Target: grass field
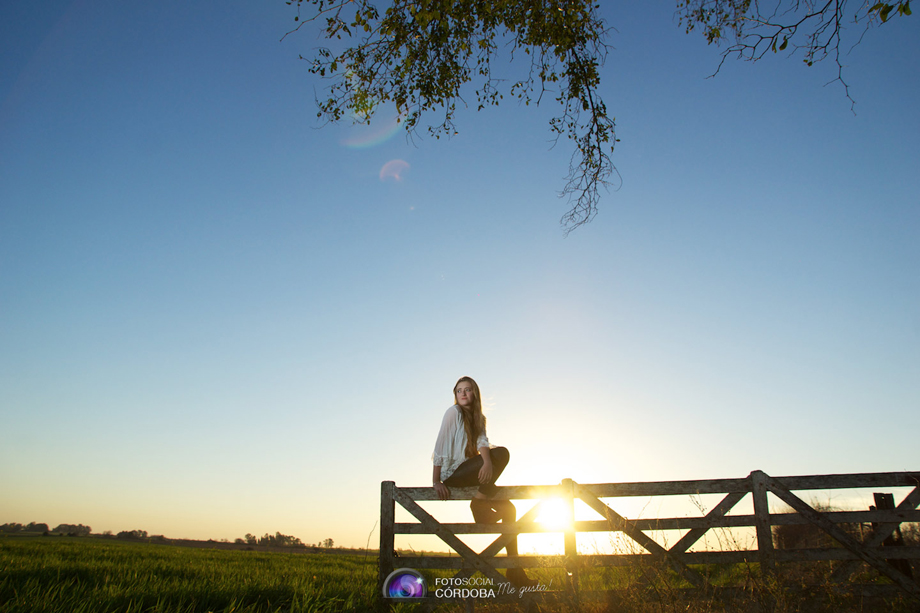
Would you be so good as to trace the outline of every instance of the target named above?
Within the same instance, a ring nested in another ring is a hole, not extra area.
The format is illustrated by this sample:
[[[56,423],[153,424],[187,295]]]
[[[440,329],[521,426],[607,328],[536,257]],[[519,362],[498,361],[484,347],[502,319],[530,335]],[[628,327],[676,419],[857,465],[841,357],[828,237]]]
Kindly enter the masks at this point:
[[[308,554],[196,548],[83,537],[0,537],[0,613],[276,613],[377,611],[377,555]],[[735,565],[729,568],[709,568],[707,574],[714,585],[726,581],[741,586],[729,600],[673,589],[678,583],[670,573],[656,568],[583,569],[580,584],[585,591],[615,589],[607,599],[568,598],[540,606],[539,611],[607,611],[645,613],[697,613],[770,611],[774,613],[851,612],[917,612],[920,605],[897,595],[871,598],[857,592],[841,593],[831,586],[796,594],[763,582],[754,568]],[[555,569],[533,569],[530,575],[559,587],[566,581]],[[476,610],[510,612],[524,610],[516,605],[491,605],[478,601]],[[402,602],[393,608],[398,611],[414,611],[418,606]],[[437,611],[462,610],[458,604],[444,604]],[[810,569],[810,579],[821,578]]]
[[[38,538],[0,538],[0,610],[4,613],[183,613],[214,612],[239,613],[363,611],[374,608],[377,576],[376,555],[366,558],[341,555],[271,553],[190,548],[87,538]]]

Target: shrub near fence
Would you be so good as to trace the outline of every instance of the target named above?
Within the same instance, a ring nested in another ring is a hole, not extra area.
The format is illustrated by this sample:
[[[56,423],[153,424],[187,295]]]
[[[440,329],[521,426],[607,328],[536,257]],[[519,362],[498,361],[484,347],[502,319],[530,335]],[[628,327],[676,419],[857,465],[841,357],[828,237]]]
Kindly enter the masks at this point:
[[[843,582],[866,564],[892,582],[910,598],[920,598],[920,584],[893,565],[888,560],[920,560],[920,546],[882,547],[902,522],[920,522],[920,472],[911,472],[775,477],[756,470],[745,478],[662,482],[615,483],[582,485],[568,479],[557,486],[507,486],[499,488],[498,499],[536,499],[540,501],[514,524],[440,523],[416,502],[437,499],[432,487],[397,487],[393,481],[382,482],[379,575],[380,587],[396,566],[395,534],[427,534],[436,535],[460,557],[426,556],[398,557],[399,566],[417,569],[447,569],[456,571],[455,578],[471,577],[477,571],[497,583],[506,581],[497,569],[513,567],[564,567],[570,576],[566,590],[578,595],[578,568],[586,566],[620,566],[651,563],[667,565],[697,589],[709,588],[708,580],[693,565],[756,563],[765,577],[776,574],[777,564],[796,562],[838,561],[832,579]],[[544,500],[561,496],[572,512],[576,498],[582,501],[600,516],[594,521],[575,521],[563,531],[565,555],[555,561],[542,556],[494,557],[515,535],[549,531],[535,521]],[[704,516],[629,520],[617,512],[601,499],[706,494],[722,494],[722,500]],[[895,508],[860,511],[829,511],[809,505],[794,493],[799,491],[908,487],[914,488]],[[811,524],[833,539],[834,546],[802,549],[774,549],[772,526]],[[728,551],[688,551],[711,529],[753,527],[756,534],[756,549]],[[583,555],[576,551],[576,533],[620,532],[637,544],[644,553]],[[477,554],[457,536],[464,534],[500,534],[489,546]],[[644,532],[666,530],[688,530],[673,546],[664,547]],[[873,526],[861,542],[846,532],[840,524],[869,524]],[[727,515],[740,501],[751,495],[754,514]],[[793,513],[769,513],[768,493],[792,508]],[[406,509],[419,523],[395,523],[395,503]],[[470,500],[476,488],[453,488],[452,500]]]

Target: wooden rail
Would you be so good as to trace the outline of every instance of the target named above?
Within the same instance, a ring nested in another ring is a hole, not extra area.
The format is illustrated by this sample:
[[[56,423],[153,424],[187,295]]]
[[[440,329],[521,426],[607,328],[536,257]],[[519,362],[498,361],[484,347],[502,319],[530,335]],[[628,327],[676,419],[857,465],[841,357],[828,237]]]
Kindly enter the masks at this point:
[[[903,522],[920,522],[920,472],[874,473],[773,477],[756,470],[745,478],[706,480],[594,484],[584,485],[568,479],[556,486],[501,486],[496,498],[517,500],[532,499],[541,500],[513,524],[440,523],[416,502],[438,499],[431,487],[398,487],[390,480],[381,484],[379,587],[397,566],[415,569],[454,569],[456,578],[470,577],[478,571],[498,585],[506,581],[499,568],[563,567],[571,574],[566,590],[578,594],[578,570],[587,563],[593,566],[619,566],[647,562],[666,564],[697,588],[709,587],[706,578],[690,566],[746,562],[759,564],[762,574],[774,574],[778,563],[831,560],[844,561],[831,576],[834,581],[844,581],[865,562],[912,597],[920,598],[920,584],[887,561],[893,559],[920,560],[920,546],[881,547]],[[706,494],[725,495],[705,516],[628,520],[601,499]],[[914,488],[894,509],[827,512],[816,510],[794,493],[799,491],[905,487]],[[564,532],[564,555],[553,558],[539,556],[495,557],[519,533]],[[772,526],[812,524],[834,539],[833,547],[805,549],[775,549]],[[574,521],[566,529],[548,529],[535,521],[545,499],[563,498],[573,518],[574,500],[581,500],[600,516],[594,521]],[[576,533],[622,532],[646,553],[579,555],[576,546]],[[688,551],[711,529],[753,527],[756,533],[756,549],[728,551]],[[459,557],[431,556],[398,557],[394,548],[396,534],[427,534],[439,536]],[[482,551],[477,553],[459,539],[458,534],[500,534]],[[645,531],[688,530],[673,546],[665,547],[646,535]],[[844,524],[872,524],[871,532],[859,542],[839,525]],[[727,515],[744,497],[752,496],[754,514]],[[793,513],[769,513],[768,492],[791,508]],[[398,502],[419,523],[395,523],[395,506]],[[471,500],[476,488],[452,488],[452,500]]]

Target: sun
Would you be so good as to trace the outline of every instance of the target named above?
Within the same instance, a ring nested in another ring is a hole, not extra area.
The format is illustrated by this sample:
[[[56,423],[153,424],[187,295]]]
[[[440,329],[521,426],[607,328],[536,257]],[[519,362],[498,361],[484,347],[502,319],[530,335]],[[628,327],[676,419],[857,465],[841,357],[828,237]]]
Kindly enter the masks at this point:
[[[552,498],[543,500],[536,522],[542,524],[544,528],[550,531],[561,531],[570,529],[572,526],[572,518],[571,511],[565,500],[558,498]]]

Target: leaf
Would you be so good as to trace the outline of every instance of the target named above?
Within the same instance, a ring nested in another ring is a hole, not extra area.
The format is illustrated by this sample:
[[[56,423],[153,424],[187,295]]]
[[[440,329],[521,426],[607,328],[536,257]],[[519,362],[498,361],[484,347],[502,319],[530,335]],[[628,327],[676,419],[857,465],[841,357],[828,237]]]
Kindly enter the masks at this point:
[[[788,38],[784,36],[784,39],[781,45],[780,44],[779,50],[785,50],[787,46],[788,42]]]

